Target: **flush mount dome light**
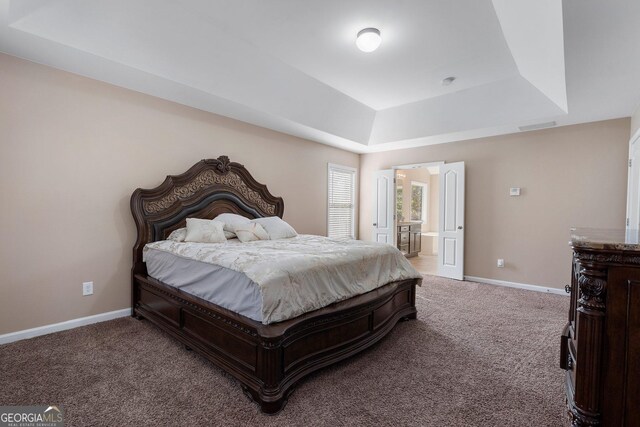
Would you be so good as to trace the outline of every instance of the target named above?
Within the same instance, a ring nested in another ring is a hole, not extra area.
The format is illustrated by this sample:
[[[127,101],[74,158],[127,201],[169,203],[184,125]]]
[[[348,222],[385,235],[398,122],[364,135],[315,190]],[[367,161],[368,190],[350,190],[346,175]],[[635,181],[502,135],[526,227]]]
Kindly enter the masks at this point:
[[[380,31],[375,28],[365,28],[358,32],[356,42],[357,47],[364,52],[373,52],[380,46],[381,42],[381,38]]]

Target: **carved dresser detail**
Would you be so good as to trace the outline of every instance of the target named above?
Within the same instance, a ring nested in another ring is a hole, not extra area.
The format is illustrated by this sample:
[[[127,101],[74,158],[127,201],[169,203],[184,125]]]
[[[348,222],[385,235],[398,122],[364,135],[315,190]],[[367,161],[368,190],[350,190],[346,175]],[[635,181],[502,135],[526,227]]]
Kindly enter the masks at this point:
[[[569,317],[561,338],[560,367],[566,371],[565,382],[567,404],[572,426],[640,426],[640,243],[637,231],[584,229],[573,229],[571,239],[573,253],[572,280],[566,291],[571,293]]]

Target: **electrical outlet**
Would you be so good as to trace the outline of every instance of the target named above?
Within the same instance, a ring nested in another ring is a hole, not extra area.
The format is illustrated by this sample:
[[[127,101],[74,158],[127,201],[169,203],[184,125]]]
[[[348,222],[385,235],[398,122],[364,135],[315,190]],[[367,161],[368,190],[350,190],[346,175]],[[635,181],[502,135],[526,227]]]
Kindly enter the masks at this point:
[[[504,259],[498,259],[497,262],[497,267],[500,268],[504,268]]]
[[[90,282],[83,282],[83,296],[93,295],[93,283],[92,281]]]

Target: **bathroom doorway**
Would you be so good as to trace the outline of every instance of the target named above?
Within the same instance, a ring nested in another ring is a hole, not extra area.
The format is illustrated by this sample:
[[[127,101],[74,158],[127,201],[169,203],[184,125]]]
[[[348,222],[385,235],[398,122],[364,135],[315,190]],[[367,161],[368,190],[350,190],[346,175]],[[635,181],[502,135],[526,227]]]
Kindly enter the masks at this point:
[[[395,197],[397,240],[398,247],[420,273],[436,275],[438,271],[439,182],[440,164],[426,164],[419,167],[403,169],[396,169],[396,193]]]
[[[372,226],[372,241],[396,245],[414,264],[420,272],[461,280],[464,278],[464,245],[465,181],[465,162],[444,163],[438,162],[396,166],[389,169],[379,170],[374,173],[374,212]]]

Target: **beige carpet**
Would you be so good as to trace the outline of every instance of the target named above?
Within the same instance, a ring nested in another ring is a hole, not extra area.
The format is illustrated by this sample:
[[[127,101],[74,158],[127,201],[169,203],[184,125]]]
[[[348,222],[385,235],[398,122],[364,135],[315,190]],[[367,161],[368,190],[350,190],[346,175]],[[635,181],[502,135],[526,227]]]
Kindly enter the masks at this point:
[[[563,374],[558,367],[559,339],[569,302],[566,297],[465,282],[459,282],[426,276],[424,285],[417,294],[418,320],[400,323],[382,342],[358,356],[314,374],[301,383],[282,412],[275,416],[262,416],[257,406],[246,399],[236,381],[146,322],[125,318],[10,344],[0,346],[0,405],[63,404],[68,426],[101,425],[105,426],[172,425],[207,426],[219,425],[310,426],[566,426],[564,413]]]

